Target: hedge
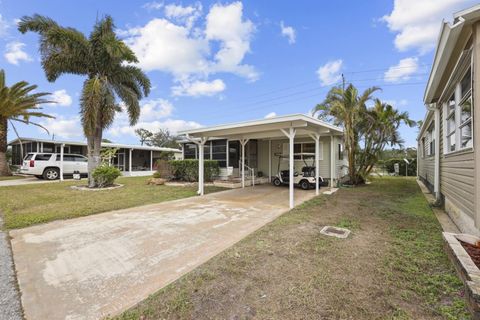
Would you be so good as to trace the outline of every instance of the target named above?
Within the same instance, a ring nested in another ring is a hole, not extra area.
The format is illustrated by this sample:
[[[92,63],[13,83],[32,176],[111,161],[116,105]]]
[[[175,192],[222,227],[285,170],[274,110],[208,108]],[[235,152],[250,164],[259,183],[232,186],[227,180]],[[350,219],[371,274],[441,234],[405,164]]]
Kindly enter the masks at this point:
[[[198,167],[199,165],[198,160],[188,159],[184,160],[171,160],[168,162],[170,166],[172,174],[175,180],[183,181],[192,182],[198,181]],[[214,160],[204,160],[204,177],[205,181],[212,181],[213,177],[218,176],[219,172],[219,166],[218,161]]]
[[[382,161],[379,161],[379,164],[383,164],[384,168],[390,173],[395,173],[394,164],[397,163],[399,164],[399,175],[401,176],[405,176],[406,166],[406,164],[402,157],[397,159],[393,158],[395,159],[390,159]],[[417,160],[415,159],[408,159],[409,163],[408,168],[408,176],[416,176],[417,172]]]

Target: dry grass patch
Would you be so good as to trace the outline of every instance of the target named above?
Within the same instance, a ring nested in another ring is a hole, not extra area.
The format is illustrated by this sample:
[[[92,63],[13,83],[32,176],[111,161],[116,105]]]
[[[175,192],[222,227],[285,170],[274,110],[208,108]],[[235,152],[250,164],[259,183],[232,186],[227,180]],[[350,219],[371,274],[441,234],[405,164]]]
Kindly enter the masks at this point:
[[[330,197],[320,196],[285,214],[175,282],[115,319],[331,319],[467,319],[465,305],[460,296],[462,286],[442,249],[440,228],[414,180],[383,178],[368,186],[341,190]],[[324,225],[335,225],[351,229],[352,235],[345,240],[322,236],[319,232]]]

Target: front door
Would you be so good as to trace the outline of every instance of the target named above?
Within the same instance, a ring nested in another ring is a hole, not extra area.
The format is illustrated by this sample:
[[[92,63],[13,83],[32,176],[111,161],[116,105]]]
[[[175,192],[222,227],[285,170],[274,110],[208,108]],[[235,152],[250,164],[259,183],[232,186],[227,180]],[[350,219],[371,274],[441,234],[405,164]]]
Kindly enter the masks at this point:
[[[229,141],[228,145],[229,147],[228,153],[229,161],[229,166],[235,168],[239,168],[239,162],[241,158],[241,152],[240,145],[239,141]]]

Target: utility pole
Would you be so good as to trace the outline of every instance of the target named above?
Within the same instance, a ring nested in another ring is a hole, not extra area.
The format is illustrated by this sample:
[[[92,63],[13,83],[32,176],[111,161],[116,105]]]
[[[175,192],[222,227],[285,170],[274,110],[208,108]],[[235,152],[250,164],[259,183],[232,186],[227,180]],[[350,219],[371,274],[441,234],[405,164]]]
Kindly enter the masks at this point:
[[[342,90],[344,93],[345,89],[345,77],[343,73],[341,74],[342,80]]]

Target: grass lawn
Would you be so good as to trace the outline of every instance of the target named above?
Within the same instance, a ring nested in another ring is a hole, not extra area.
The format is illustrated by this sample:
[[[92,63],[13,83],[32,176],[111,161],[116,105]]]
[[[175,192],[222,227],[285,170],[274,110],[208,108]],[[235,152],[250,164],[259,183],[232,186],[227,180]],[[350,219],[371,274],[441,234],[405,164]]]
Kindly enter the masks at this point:
[[[27,177],[22,176],[18,176],[12,175],[14,176],[0,176],[0,181],[12,180],[23,179]]]
[[[342,189],[332,196],[320,196],[285,214],[175,282],[154,294],[115,319],[362,319],[469,319],[462,296],[462,283],[457,277],[442,248],[441,229],[414,179],[385,177],[376,180],[370,185],[349,189]],[[344,240],[323,236],[318,232],[323,225],[336,225],[352,229],[351,237]]]
[[[113,210],[178,199],[196,195],[196,187],[190,187],[154,186],[146,185],[147,177],[123,177],[118,179],[119,183],[124,184],[124,187],[115,190],[93,191],[86,191],[72,190],[69,186],[82,184],[77,181],[68,181],[53,183],[0,187],[0,209],[4,215],[5,228],[9,229],[26,227],[30,225],[61,219],[65,219],[88,215]],[[211,187],[206,187],[204,191],[209,192],[221,190],[221,188]]]

